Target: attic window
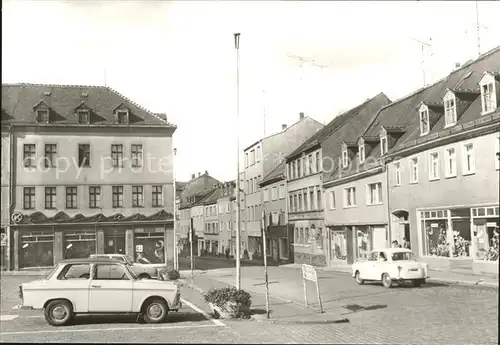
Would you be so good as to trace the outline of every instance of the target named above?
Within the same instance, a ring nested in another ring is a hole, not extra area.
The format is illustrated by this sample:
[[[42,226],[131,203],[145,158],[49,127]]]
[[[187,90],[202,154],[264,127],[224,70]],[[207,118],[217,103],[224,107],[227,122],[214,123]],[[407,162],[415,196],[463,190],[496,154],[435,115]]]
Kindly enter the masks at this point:
[[[81,124],[89,124],[90,122],[90,111],[87,109],[77,110],[78,120],[78,122]]]
[[[384,155],[388,152],[388,145],[387,136],[384,136],[380,138],[381,152],[382,157]]]
[[[343,148],[342,151],[342,165],[345,169],[348,165],[348,155],[347,148]]]
[[[37,109],[36,112],[36,118],[38,123],[49,123],[49,110],[47,109]]]
[[[117,118],[117,123],[120,124],[128,124],[129,122],[129,114],[128,110],[117,110],[116,114]]]
[[[427,108],[424,108],[419,111],[419,116],[420,122],[419,120],[420,126],[420,131],[421,135],[425,135],[429,133],[430,128],[429,127],[429,113]]]
[[[364,163],[365,159],[365,148],[364,143],[363,143],[359,145],[359,162],[360,164]]]
[[[445,115],[445,127],[447,127],[455,125],[457,121],[457,115],[455,97],[450,91],[445,97],[444,99]]]
[[[485,114],[494,111],[496,108],[494,100],[494,86],[493,82],[492,82],[485,84],[481,85],[482,106],[483,110],[483,114]]]

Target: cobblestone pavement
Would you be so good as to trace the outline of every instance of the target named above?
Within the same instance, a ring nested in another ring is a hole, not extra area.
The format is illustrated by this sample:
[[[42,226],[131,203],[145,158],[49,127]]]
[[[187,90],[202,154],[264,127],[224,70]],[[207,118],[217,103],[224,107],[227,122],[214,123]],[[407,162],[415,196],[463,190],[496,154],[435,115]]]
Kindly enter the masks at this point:
[[[195,310],[186,305],[179,313],[170,313],[168,323],[160,325],[137,324],[134,317],[104,318],[81,318],[75,325],[59,328],[47,325],[40,312],[26,312],[10,309],[19,302],[16,288],[20,283],[35,278],[22,276],[1,277],[2,321],[0,325],[0,341],[5,342],[77,342],[84,343],[101,342],[198,343],[319,343],[438,344],[497,344],[498,299],[496,290],[477,287],[441,286],[430,286],[418,289],[410,288],[396,288],[388,290],[376,285],[357,286],[347,275],[322,278],[323,286],[331,285],[343,293],[337,300],[328,301],[325,294],[325,304],[329,312],[323,314],[271,297],[272,321],[225,321],[221,324],[208,319],[202,314],[210,311],[201,294],[186,286],[182,286],[182,297],[196,307]],[[207,287],[224,285],[216,279],[234,277],[212,277],[205,274],[195,277],[195,284]],[[264,297],[258,293],[252,293],[253,309],[265,309]],[[270,277],[270,281],[283,280],[289,275],[288,271],[281,276]],[[343,307],[349,304],[352,311],[357,308],[353,304],[366,308],[353,312]],[[335,323],[341,318],[348,318],[350,323]],[[249,273],[243,270],[242,275],[248,277]]]

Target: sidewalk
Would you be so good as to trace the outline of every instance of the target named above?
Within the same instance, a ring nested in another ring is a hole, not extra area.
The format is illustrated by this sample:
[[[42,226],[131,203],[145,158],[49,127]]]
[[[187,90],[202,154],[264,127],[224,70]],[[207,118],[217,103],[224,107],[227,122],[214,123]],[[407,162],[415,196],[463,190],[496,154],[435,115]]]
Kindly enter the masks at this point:
[[[426,280],[430,283],[439,283],[465,285],[480,285],[498,288],[499,284],[498,275],[491,275],[485,274],[481,275],[470,273],[430,269],[429,274],[430,278]],[[335,272],[347,274],[351,274],[351,265],[339,265],[334,267],[316,267],[317,272]],[[281,266],[280,267],[292,269],[301,269],[302,264],[290,264]]]
[[[252,317],[254,321],[284,324],[298,324],[313,323],[317,324],[326,323],[344,323],[349,321],[339,315],[336,316],[331,313],[320,313],[319,309],[313,310],[313,309],[298,305],[292,301],[286,301],[280,298],[273,297],[269,296],[270,319],[266,318],[266,303],[265,294],[248,289],[242,286],[242,288],[251,294],[252,303],[251,307]],[[191,279],[180,279],[184,285],[193,289],[202,295],[212,288],[222,288],[235,285],[231,283],[219,281],[218,279],[209,277],[205,275],[195,276],[193,280],[193,285],[191,285]]]

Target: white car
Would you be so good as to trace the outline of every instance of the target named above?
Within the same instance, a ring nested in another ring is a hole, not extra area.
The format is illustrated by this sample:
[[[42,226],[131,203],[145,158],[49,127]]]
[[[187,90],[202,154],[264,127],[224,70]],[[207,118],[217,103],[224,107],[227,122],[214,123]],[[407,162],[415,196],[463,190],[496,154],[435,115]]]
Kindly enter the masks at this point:
[[[88,257],[91,259],[111,259],[119,261],[130,265],[130,269],[140,278],[144,279],[159,278],[158,270],[163,267],[167,266],[164,264],[143,264],[135,262],[127,255],[123,254],[92,254]]]
[[[357,261],[352,265],[352,275],[356,280],[358,284],[362,284],[366,281],[381,281],[384,287],[388,288],[392,287],[393,283],[406,282],[412,282],[414,286],[418,287],[424,284],[428,276],[428,264],[414,260],[412,253],[409,249],[397,248],[385,248],[387,249],[374,250],[370,252],[367,260]]]
[[[46,321],[52,326],[60,326],[69,324],[76,314],[134,314],[141,315],[147,323],[159,323],[164,321],[169,311],[178,311],[182,305],[180,298],[180,289],[177,284],[167,281],[140,279],[130,268],[129,264],[107,259],[72,259],[61,261],[49,274],[45,279],[22,284],[19,288],[19,294],[22,301],[21,309],[43,309]]]

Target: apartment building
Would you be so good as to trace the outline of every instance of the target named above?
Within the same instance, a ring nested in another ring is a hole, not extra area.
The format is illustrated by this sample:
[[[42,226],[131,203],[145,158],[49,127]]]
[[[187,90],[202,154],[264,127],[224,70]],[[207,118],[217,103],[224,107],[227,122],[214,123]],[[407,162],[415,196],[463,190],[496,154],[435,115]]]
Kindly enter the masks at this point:
[[[262,245],[261,226],[262,202],[262,195],[258,185],[262,178],[282,162],[285,157],[293,150],[304,142],[324,126],[315,120],[300,113],[298,121],[289,127],[283,124],[281,132],[264,138],[247,147],[244,151],[245,157],[244,184],[246,215],[246,228],[248,240],[247,248],[250,255],[261,252]]]
[[[309,263],[318,266],[324,266],[329,265],[329,232],[325,230],[325,200],[323,190],[323,182],[327,176],[338,169],[340,158],[340,153],[343,145],[348,145],[351,150],[347,152],[352,156],[353,150],[349,138],[363,131],[374,117],[379,109],[391,102],[385,94],[381,93],[376,96],[334,118],[330,123],[287,156],[286,161],[288,204],[288,221],[292,224],[294,231],[294,262],[299,263]]]
[[[12,255],[9,265],[10,269],[51,266],[64,258],[82,258],[94,253],[122,253],[134,258],[139,252],[152,262],[165,262],[173,259],[173,215],[174,209],[172,167],[172,136],[177,127],[168,122],[165,116],[150,112],[117,92],[107,87],[18,84],[2,84],[2,137],[8,133],[11,141],[9,147],[9,219],[8,237]],[[5,153],[2,144],[2,158]],[[2,170],[2,187],[4,182]]]
[[[392,238],[401,242],[403,237],[409,238],[413,253],[422,258],[433,267],[448,269],[463,269],[498,274],[499,238],[499,155],[500,109],[500,46],[456,70],[438,82],[385,109],[379,116],[381,124],[394,123],[404,126],[399,135],[395,136],[380,129],[380,141],[384,143],[383,156],[387,162],[389,193],[389,205],[388,212],[391,218]],[[402,108],[407,109],[405,116],[400,116]]]
[[[219,217],[219,229],[220,253],[225,254],[226,249],[229,249],[229,253],[234,256],[236,252],[236,181],[231,181],[223,184],[222,186],[223,190],[222,194],[217,201],[217,206]],[[245,200],[243,191],[240,192],[240,209],[241,215],[240,220],[241,225],[240,234],[241,256],[242,258],[245,247],[246,232],[244,226],[245,222],[244,221],[244,200]]]
[[[264,226],[266,230],[266,255],[274,262],[278,264],[292,263],[294,258],[293,251],[293,227],[287,222],[287,203],[286,198],[287,194],[286,183],[286,164],[282,163],[263,178],[259,185],[262,195],[262,207],[264,215]]]
[[[223,188],[223,184],[216,184],[213,191],[202,200],[202,203],[204,207],[204,245],[205,253],[209,255],[216,255],[220,253],[220,252],[219,223],[218,200],[223,194],[224,190]]]
[[[189,255],[190,247],[188,235],[188,232],[191,227],[192,218],[197,220],[201,217],[199,210],[195,209],[196,217],[191,212],[191,207],[202,200],[207,194],[213,190],[213,186],[220,182],[208,174],[206,170],[204,174],[198,173],[198,175],[194,174],[191,175],[191,180],[185,183],[181,193],[178,194],[179,202],[179,222],[177,228],[179,232],[180,240],[180,250],[183,255]],[[200,242],[203,237],[204,229],[203,220],[198,220],[197,223],[198,235],[200,235]],[[198,253],[198,241],[195,234],[195,238],[193,248],[194,253]]]
[[[10,226],[10,202],[11,198],[10,193],[10,158],[11,160],[10,151],[11,151],[10,144],[10,132],[7,126],[2,125],[1,140],[1,195],[0,234],[1,238],[0,243],[0,270],[7,270],[10,266],[9,262],[10,258],[9,244]],[[9,118],[2,108],[2,124]]]

